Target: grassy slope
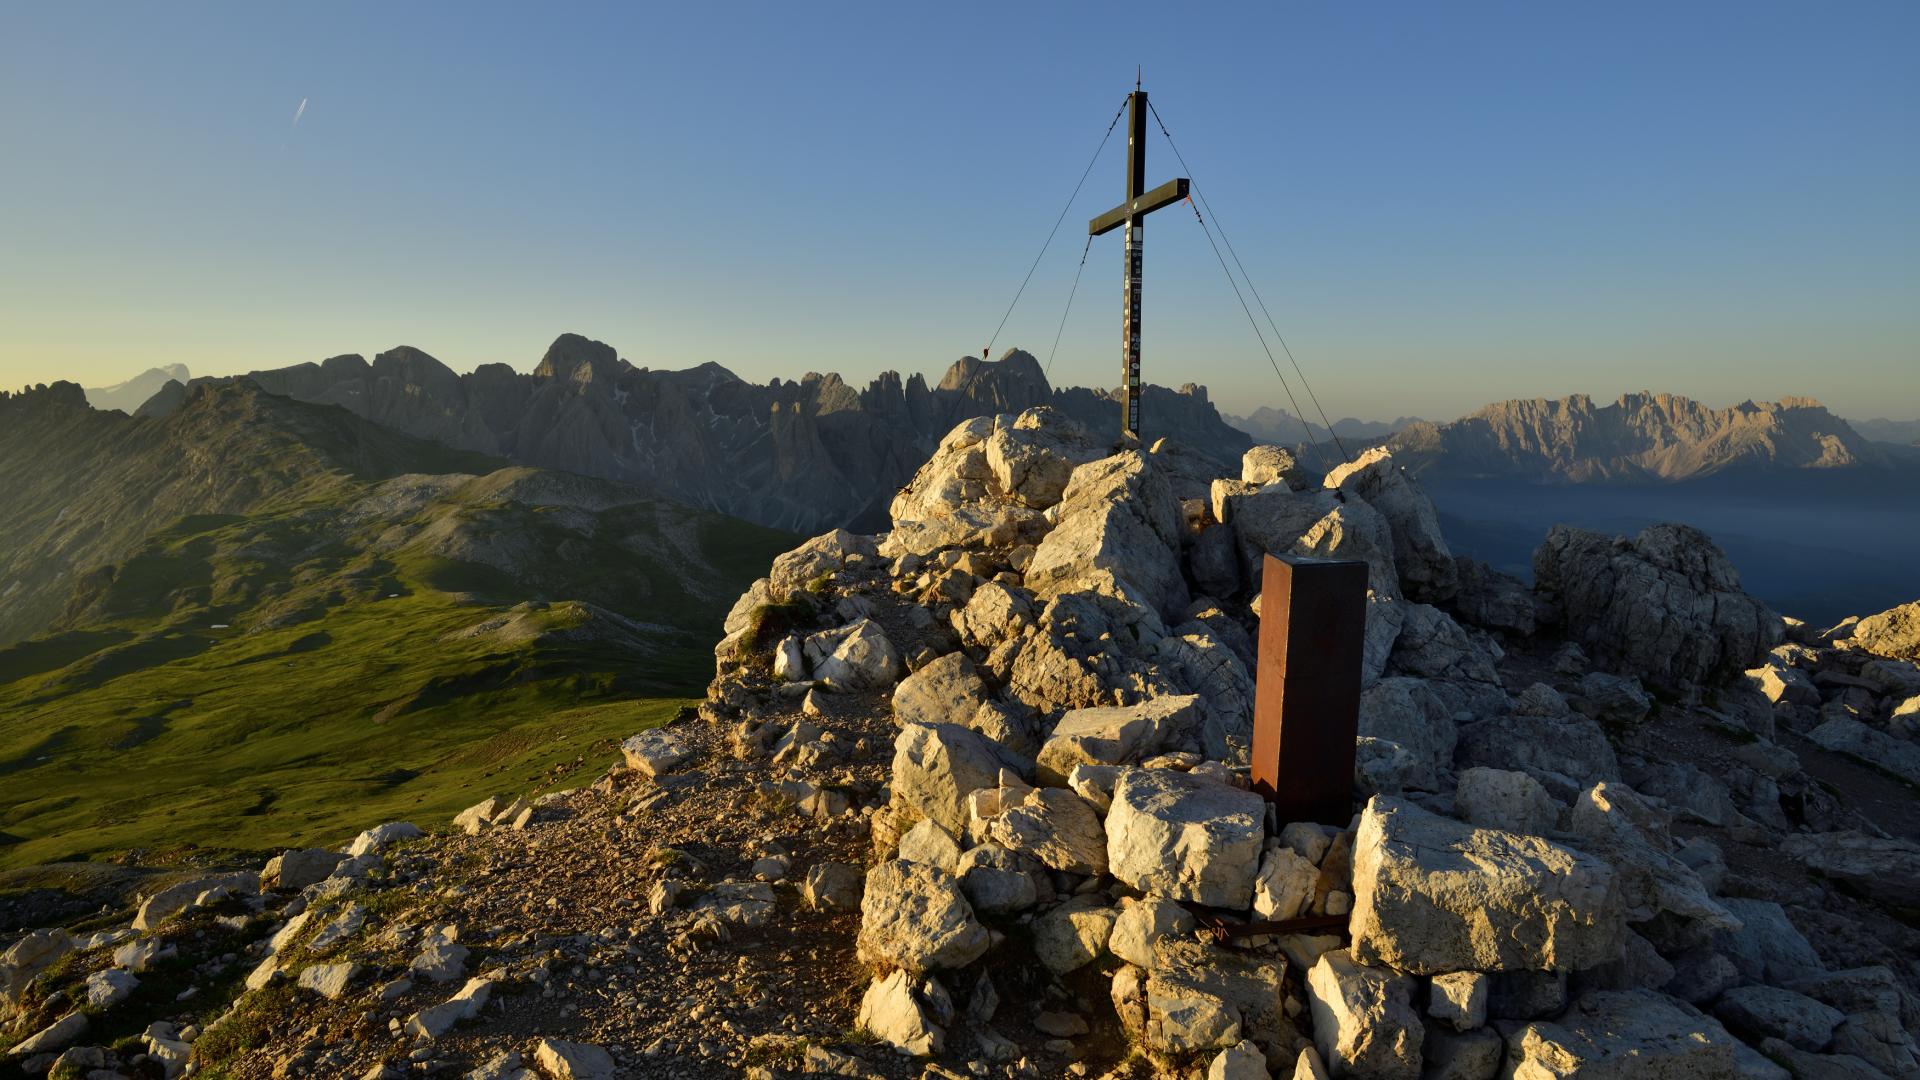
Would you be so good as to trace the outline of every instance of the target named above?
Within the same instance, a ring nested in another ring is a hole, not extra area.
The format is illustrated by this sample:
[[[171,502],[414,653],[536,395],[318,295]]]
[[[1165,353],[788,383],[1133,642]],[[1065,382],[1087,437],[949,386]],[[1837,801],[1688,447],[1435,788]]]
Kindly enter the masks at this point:
[[[143,861],[168,861],[188,848],[257,851],[304,843],[336,843],[371,823],[405,817],[432,825],[486,794],[575,784],[566,767],[583,755],[594,772],[613,756],[612,743],[693,703],[707,677],[724,596],[734,595],[794,538],[731,520],[652,503],[609,508],[584,525],[561,526],[555,513],[493,500],[486,478],[412,516],[342,529],[340,512],[364,491],[249,515],[200,515],[159,532],[134,556],[103,572],[75,608],[88,616],[79,627],[0,650],[0,868],[141,852]],[[482,545],[504,536],[536,553],[520,576],[446,557],[427,541],[382,548],[376,541],[405,531],[430,540],[450,521]],[[640,633],[531,636],[599,622],[572,599],[581,596],[653,625]],[[451,636],[532,598],[553,606],[520,614],[516,635]]]

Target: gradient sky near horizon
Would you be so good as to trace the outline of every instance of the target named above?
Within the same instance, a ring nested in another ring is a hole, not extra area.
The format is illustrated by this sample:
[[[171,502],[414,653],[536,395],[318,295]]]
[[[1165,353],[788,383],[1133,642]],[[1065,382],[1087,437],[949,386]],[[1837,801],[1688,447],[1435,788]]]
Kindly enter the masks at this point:
[[[0,16],[0,387],[64,378],[100,386],[165,363],[215,375],[414,344],[462,371],[492,361],[528,370],[563,330],[600,338],[643,367],[720,363],[755,381],[831,369],[858,383],[885,369],[938,374],[986,342],[1134,77],[1135,66],[1330,414],[1448,418],[1499,398],[1656,389],[1720,404],[1806,393],[1853,417],[1920,417],[1920,5],[1887,3],[1138,4],[12,4]],[[1144,350],[1151,382],[1205,382],[1228,413],[1286,401],[1193,216],[1177,207],[1149,219]],[[1120,201],[1125,130],[1111,141],[998,342],[1048,356],[1091,217]],[[1097,238],[1051,371],[1056,384],[1114,385],[1119,364],[1120,241]],[[1149,147],[1149,184],[1179,173],[1157,132]]]

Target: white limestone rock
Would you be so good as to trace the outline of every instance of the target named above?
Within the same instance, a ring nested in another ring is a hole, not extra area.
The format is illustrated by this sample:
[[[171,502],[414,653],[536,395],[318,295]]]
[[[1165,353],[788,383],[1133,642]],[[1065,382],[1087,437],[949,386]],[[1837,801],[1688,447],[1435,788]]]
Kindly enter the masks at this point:
[[[1247,1040],[1243,1040],[1234,1046],[1220,1052],[1209,1064],[1205,1080],[1270,1080],[1266,1057],[1255,1044]]]
[[[969,824],[968,797],[975,790],[997,787],[1003,768],[1024,775],[1031,773],[1031,763],[974,731],[956,724],[914,725],[905,726],[896,737],[892,771],[892,804],[896,813],[915,819],[930,818],[956,836],[965,834]]]
[[[594,1045],[542,1037],[534,1046],[534,1060],[546,1076],[556,1080],[613,1080],[619,1074],[614,1059],[604,1048]]]
[[[1312,1014],[1314,1038],[1319,1053],[1333,1075],[1373,1076],[1385,1080],[1419,1080],[1425,1027],[1410,1002],[1414,980],[1382,968],[1357,964],[1346,949],[1324,953],[1308,974],[1306,992]]]
[[[1140,968],[1150,970],[1154,965],[1154,947],[1163,938],[1177,938],[1192,934],[1197,924],[1195,918],[1184,906],[1169,900],[1147,897],[1138,899],[1130,898],[1122,900],[1107,946],[1114,955]]]
[[[934,866],[950,874],[956,871],[961,853],[960,847],[952,834],[933,819],[923,819],[907,831],[901,838],[896,854],[896,858]]]
[[[1456,1031],[1467,1031],[1481,1026],[1486,1022],[1490,980],[1484,972],[1462,972],[1437,974],[1430,979],[1427,1014],[1443,1022]]]
[[[1106,822],[1109,872],[1125,884],[1150,895],[1232,909],[1248,908],[1264,840],[1265,803],[1258,795],[1165,769],[1142,769],[1124,773],[1116,786]]]
[[[1073,592],[1088,592],[1144,606],[1153,611],[1176,611],[1186,606],[1188,594],[1178,559],[1182,532],[1181,508],[1164,476],[1139,451],[1128,451],[1076,467],[1055,510],[1057,524],[1040,542],[1025,573],[1026,584],[1042,599]]]
[[[1231,1048],[1250,1039],[1271,1061],[1292,1049],[1295,1028],[1287,1017],[1283,991],[1286,963],[1220,949],[1189,939],[1166,937],[1155,943],[1153,964],[1147,972],[1128,966],[1120,974],[1132,972],[1139,996],[1123,1014],[1123,1022],[1138,1023],[1137,1036],[1151,1054],[1181,1057]],[[1116,995],[1123,989],[1121,975],[1115,975]]]
[[[1353,852],[1354,902],[1351,923],[1355,959],[1422,975],[1468,970],[1581,970],[1609,961],[1619,950],[1624,927],[1613,870],[1602,860],[1544,839],[1475,827],[1439,816],[1399,799],[1374,797],[1362,815]]]
[[[1760,662],[1784,636],[1783,622],[1762,602],[1746,594],[1731,563],[1703,532],[1684,525],[1664,524],[1648,527],[1631,540],[1556,525],[1533,557],[1537,594],[1557,611],[1571,639],[1613,671],[1634,675],[1674,693],[1688,693],[1711,678],[1734,675]]]
[[[1807,736],[1813,742],[1829,750],[1854,757],[1899,776],[1911,783],[1920,785],[1920,744],[1886,734],[1857,720],[1837,716],[1815,727]]]
[[[989,697],[988,689],[971,660],[963,652],[952,652],[929,662],[902,680],[894,689],[892,703],[896,722],[903,725],[910,724],[965,723]]]
[[[1608,860],[1614,867],[1618,890],[1627,918],[1637,924],[1663,913],[1689,925],[1699,938],[1718,929],[1738,927],[1738,920],[1711,895],[1692,868],[1674,855],[1666,818],[1625,784],[1601,782],[1586,790],[1573,806],[1570,828],[1585,849]]]
[[[1304,913],[1312,902],[1320,871],[1314,863],[1288,847],[1277,845],[1267,851],[1255,880],[1253,898],[1253,914],[1261,920],[1290,920]]]
[[[875,867],[869,872],[861,905],[862,919],[857,944],[858,955],[866,964],[894,966],[916,972],[964,967],[980,957],[990,945],[991,934],[975,917],[972,909],[953,877],[934,867],[895,859]]]
[[[897,651],[881,627],[870,618],[861,618],[850,625],[810,635],[803,643],[803,652],[814,678],[834,690],[850,692],[885,689],[894,685],[901,675],[903,666]]]
[[[1035,906],[1040,896],[1035,874],[1019,856],[996,844],[981,844],[962,853],[956,872],[963,893],[976,912],[987,915],[1007,915]]]
[[[1523,772],[1476,767],[1461,772],[1455,791],[1454,803],[1456,814],[1473,825],[1524,835],[1544,836],[1557,825],[1560,807],[1537,780]]]
[[[1100,818],[1086,800],[1067,788],[1041,787],[1030,790],[1019,804],[1006,808],[992,821],[989,838],[1012,851],[1028,854],[1051,869],[1078,874],[1103,875],[1108,869],[1107,838]]]
[[[671,772],[690,759],[697,750],[686,734],[667,728],[652,728],[630,737],[622,743],[623,756],[628,766],[647,777],[663,775]]]
[[[1806,995],[1778,987],[1756,985],[1731,988],[1714,1005],[1714,1014],[1731,1031],[1752,1044],[1769,1037],[1779,1038],[1803,1050],[1824,1051],[1832,1041],[1835,1029],[1847,1018],[1845,1014]]]
[[[1440,776],[1451,772],[1457,733],[1450,711],[1423,679],[1404,677],[1382,678],[1362,692],[1360,699],[1357,735],[1390,741],[1407,750],[1413,761],[1411,774],[1403,780],[1406,786],[1429,791],[1439,790]]]
[[[1119,913],[1102,903],[1100,897],[1076,896],[1038,918],[1033,922],[1033,946],[1035,955],[1054,975],[1063,975],[1091,963],[1106,949]]]
[[[361,971],[360,965],[349,962],[310,965],[301,971],[297,979],[297,987],[316,993],[329,1000],[337,1000],[346,995],[351,984]]]
[[[1583,1080],[1733,1080],[1740,1075],[1735,1066],[1734,1040],[1716,1023],[1672,999],[1650,991],[1596,991],[1577,999],[1563,1017],[1529,1023],[1508,1036],[1508,1067],[1515,1080],[1554,1080],[1577,1077]]]
[[[945,992],[931,979],[918,979],[906,970],[896,970],[881,978],[875,979],[863,996],[856,1020],[857,1027],[870,1033],[903,1054],[924,1057],[940,1054],[945,1044],[945,1027],[938,1019],[928,997],[945,998]],[[929,988],[938,994],[928,994]]]
[[[1345,497],[1362,499],[1385,519],[1390,529],[1394,562],[1398,571],[1400,587],[1406,596],[1421,603],[1449,600],[1458,589],[1458,571],[1451,551],[1442,533],[1434,503],[1411,477],[1393,461],[1390,449],[1376,446],[1328,472],[1323,486],[1340,491]]]
[[[1036,761],[1036,776],[1042,783],[1064,784],[1076,765],[1111,765],[1134,764],[1158,751],[1168,734],[1198,725],[1201,700],[1195,695],[1172,695],[1155,698],[1136,705],[1096,707],[1070,710],[1061,717],[1043,744]]]

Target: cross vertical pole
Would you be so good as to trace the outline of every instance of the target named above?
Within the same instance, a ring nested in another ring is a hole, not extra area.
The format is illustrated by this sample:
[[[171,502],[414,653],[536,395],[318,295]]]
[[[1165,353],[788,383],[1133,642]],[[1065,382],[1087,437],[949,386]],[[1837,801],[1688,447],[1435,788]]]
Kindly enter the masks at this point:
[[[1144,186],[1148,106],[1147,94],[1138,88],[1128,98],[1129,122],[1126,198],[1120,205],[1089,222],[1089,232],[1093,237],[1124,226],[1123,365],[1121,385],[1122,443],[1137,445],[1140,440],[1143,384],[1141,358],[1142,280],[1145,215],[1187,198],[1190,182],[1185,178],[1176,179],[1148,192]]]
[[[1122,442],[1138,444],[1141,426],[1141,341],[1144,228],[1144,214],[1129,214],[1125,228],[1124,308],[1123,313]],[[1129,122],[1127,198],[1129,205],[1143,193],[1147,109],[1145,92],[1137,90],[1129,96]]]

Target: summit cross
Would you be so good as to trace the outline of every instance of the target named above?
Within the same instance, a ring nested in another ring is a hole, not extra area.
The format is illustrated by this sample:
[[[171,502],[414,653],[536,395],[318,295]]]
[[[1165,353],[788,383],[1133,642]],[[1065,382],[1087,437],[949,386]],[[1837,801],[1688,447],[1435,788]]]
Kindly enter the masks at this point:
[[[1148,191],[1144,191],[1146,127],[1149,108],[1147,94],[1137,87],[1128,100],[1129,126],[1125,201],[1089,222],[1089,236],[1097,236],[1125,225],[1122,411],[1122,441],[1139,442],[1141,382],[1141,316],[1142,264],[1145,214],[1188,198],[1189,178],[1177,178]]]

